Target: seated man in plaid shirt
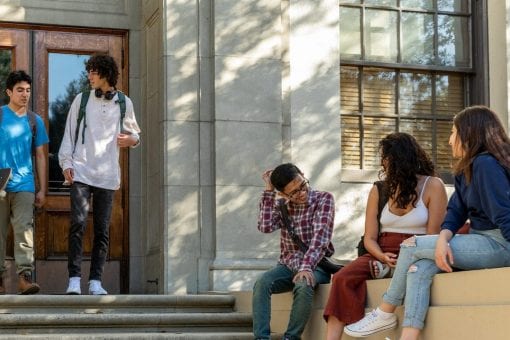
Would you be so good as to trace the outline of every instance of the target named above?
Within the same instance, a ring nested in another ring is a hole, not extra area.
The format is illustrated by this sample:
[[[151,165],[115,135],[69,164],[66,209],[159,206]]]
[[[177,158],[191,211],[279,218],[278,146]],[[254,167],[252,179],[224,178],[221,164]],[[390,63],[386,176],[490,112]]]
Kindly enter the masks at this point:
[[[293,291],[293,302],[288,326],[283,339],[300,339],[311,312],[312,302],[315,285],[322,283],[329,283],[331,276],[316,266],[323,256],[331,256],[334,250],[331,240],[334,224],[334,198],[331,193],[313,190],[301,171],[293,164],[288,163],[280,165],[273,170],[268,170],[263,173],[262,178],[265,183],[265,191],[261,194],[258,228],[262,233],[270,233],[280,229],[280,257],[277,265],[262,275],[255,284],[253,290],[253,330],[255,339],[270,339],[271,294]],[[279,208],[279,204],[287,204],[290,219],[296,235],[309,247],[306,252],[301,251],[299,246],[294,242],[284,226]],[[279,195],[283,200],[277,199]]]

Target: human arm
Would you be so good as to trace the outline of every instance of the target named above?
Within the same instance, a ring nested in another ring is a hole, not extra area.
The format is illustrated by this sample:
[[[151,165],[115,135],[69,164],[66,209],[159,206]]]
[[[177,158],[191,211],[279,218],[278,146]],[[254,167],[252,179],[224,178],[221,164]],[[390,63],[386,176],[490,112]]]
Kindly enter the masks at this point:
[[[436,177],[430,177],[423,195],[423,199],[424,203],[428,210],[428,218],[426,231],[428,235],[434,234],[438,234],[441,229],[441,224],[444,219],[446,214],[447,200],[447,196],[444,184],[440,178]]]
[[[260,199],[259,203],[259,207],[258,228],[261,232],[266,233],[270,233],[274,231],[280,227],[282,222],[281,216],[277,207],[275,197],[276,197],[276,193],[273,186],[270,181],[270,177],[272,170],[267,170],[262,174],[262,178],[265,184],[265,189]]]
[[[71,105],[68,113],[65,127],[63,136],[58,154],[59,164],[63,171],[66,180],[71,179],[72,184],[72,177],[66,176],[66,169],[73,169],[73,157],[75,141],[75,132],[77,120],[77,116],[81,100],[82,94],[78,94],[73,101]],[[71,171],[67,171],[68,175]]]
[[[495,227],[499,228],[504,238],[510,243],[510,178],[507,172],[493,156],[486,154],[474,158],[472,176],[473,193],[478,195],[480,206],[474,208],[472,225],[476,227],[475,223],[487,229],[490,227]],[[480,217],[485,215],[489,222],[485,221]],[[475,220],[475,213],[477,218]]]
[[[364,245],[368,252],[378,260],[383,263],[385,263],[393,267],[396,265],[397,257],[396,253],[387,252],[383,252],[378,243],[379,227],[378,214],[379,196],[378,187],[375,184],[370,191],[367,201],[365,216],[365,222]]]
[[[451,196],[448,202],[446,215],[442,224],[441,227],[442,230],[446,229],[451,231],[453,235],[463,226],[466,221],[468,217],[468,211],[467,206],[463,198],[464,194],[462,193],[466,191],[465,179],[462,174],[455,177],[454,186],[454,191]]]
[[[36,153],[35,157],[37,176],[39,185],[39,189],[36,193],[35,200],[35,206],[38,208],[42,208],[46,202],[47,180],[47,175],[46,156],[44,152],[44,148],[41,144],[40,146],[36,147]]]
[[[35,115],[36,119],[36,133],[34,137],[35,138],[33,142],[35,147],[34,153],[35,168],[37,179],[39,186],[38,190],[36,187],[34,206],[35,205],[38,209],[44,206],[46,200],[47,182],[47,158],[44,151],[44,145],[48,143],[49,139],[46,130],[46,128],[42,119],[39,115]]]
[[[117,143],[119,147],[137,147],[140,143],[140,129],[136,120],[136,119],[132,102],[127,96],[126,99],[126,113],[125,117],[123,121],[123,125],[119,134],[117,137]]]
[[[436,242],[435,255],[435,260],[437,267],[446,272],[452,272],[453,270],[451,266],[454,264],[454,260],[453,253],[449,245],[449,242],[454,235],[451,231],[447,229],[443,229],[439,234]]]

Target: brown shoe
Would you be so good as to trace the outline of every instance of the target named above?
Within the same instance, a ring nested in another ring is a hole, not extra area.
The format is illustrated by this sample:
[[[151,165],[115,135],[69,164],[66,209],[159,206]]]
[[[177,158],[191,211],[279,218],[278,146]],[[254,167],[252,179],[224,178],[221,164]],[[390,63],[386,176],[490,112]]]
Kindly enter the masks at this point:
[[[0,295],[5,295],[6,292],[3,281],[3,277],[0,276]]]
[[[19,273],[18,288],[18,294],[26,295],[31,294],[35,294],[39,292],[40,288],[38,284],[34,282],[32,282],[32,276],[30,271],[26,271],[20,274]]]

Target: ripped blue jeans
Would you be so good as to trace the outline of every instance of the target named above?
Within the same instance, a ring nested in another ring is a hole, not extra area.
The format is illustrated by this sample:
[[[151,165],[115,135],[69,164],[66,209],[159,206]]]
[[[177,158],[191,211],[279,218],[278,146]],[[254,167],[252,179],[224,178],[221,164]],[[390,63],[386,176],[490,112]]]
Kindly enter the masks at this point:
[[[402,327],[410,327],[420,329],[424,328],[424,322],[428,309],[430,297],[430,287],[435,274],[442,271],[435,265],[435,250],[437,235],[427,235],[423,236],[417,236],[404,241],[401,245],[401,249],[394,274],[389,287],[383,297],[384,301],[395,306],[401,305],[404,300],[405,309]],[[455,235],[450,241],[450,246],[452,250],[454,259],[454,267],[463,270],[470,270],[510,266],[510,243],[503,238],[499,230],[479,231],[472,229],[470,234]]]

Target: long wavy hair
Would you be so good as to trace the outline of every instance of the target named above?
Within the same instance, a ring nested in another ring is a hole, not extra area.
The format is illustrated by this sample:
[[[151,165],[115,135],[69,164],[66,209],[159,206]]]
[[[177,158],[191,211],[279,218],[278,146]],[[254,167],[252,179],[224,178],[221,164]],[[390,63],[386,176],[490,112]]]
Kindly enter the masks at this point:
[[[415,207],[418,199],[418,195],[416,191],[416,187],[418,183],[417,175],[430,176],[436,176],[435,168],[430,158],[413,136],[406,133],[393,133],[388,135],[379,142],[379,149],[381,157],[382,169],[379,176],[385,178],[389,196],[393,198],[398,208],[405,209],[410,203]]]
[[[472,164],[477,155],[483,152],[491,153],[505,168],[510,169],[510,141],[500,120],[496,113],[487,107],[483,106],[471,106],[458,113],[454,118],[453,123],[457,131],[457,137],[462,149],[462,156],[454,165],[453,169],[455,176],[463,172],[467,182],[471,182],[472,172]]]

